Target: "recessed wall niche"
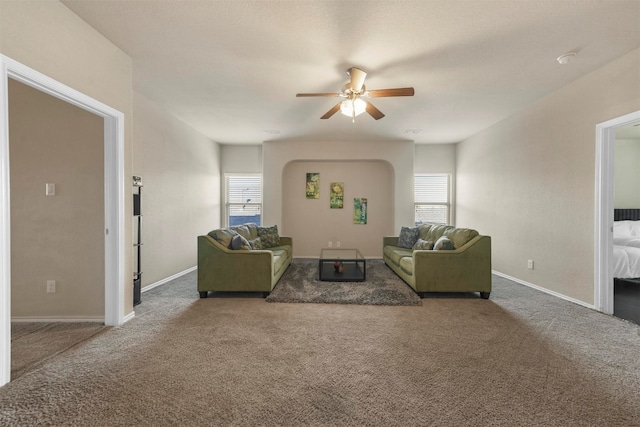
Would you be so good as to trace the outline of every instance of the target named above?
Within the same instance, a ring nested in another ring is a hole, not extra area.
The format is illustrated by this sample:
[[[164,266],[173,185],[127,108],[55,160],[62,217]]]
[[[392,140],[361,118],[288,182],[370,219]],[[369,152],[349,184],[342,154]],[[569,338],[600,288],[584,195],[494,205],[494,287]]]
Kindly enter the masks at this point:
[[[310,161],[300,160],[290,162],[283,168],[282,191],[282,228],[294,240],[294,257],[318,257],[321,248],[328,246],[328,242],[332,242],[335,248],[339,241],[342,248],[359,248],[365,257],[378,258],[382,257],[382,235],[393,235],[394,219],[394,170],[388,162],[380,160],[364,161]],[[344,182],[344,209],[331,209],[329,201],[330,193],[329,185],[333,182]],[[316,172],[320,174],[320,197],[316,199],[306,199],[306,177],[308,172]],[[354,224],[353,218],[354,198],[367,198],[368,207],[367,224]]]

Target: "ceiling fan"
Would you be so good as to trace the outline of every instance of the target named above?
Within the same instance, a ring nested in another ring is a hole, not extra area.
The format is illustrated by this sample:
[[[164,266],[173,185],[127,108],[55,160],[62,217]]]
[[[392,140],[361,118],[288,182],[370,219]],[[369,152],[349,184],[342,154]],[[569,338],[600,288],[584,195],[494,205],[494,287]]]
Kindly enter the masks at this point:
[[[414,87],[388,89],[366,90],[364,83],[367,73],[357,67],[353,67],[346,70],[346,74],[350,77],[350,81],[345,84],[340,93],[298,93],[295,97],[339,97],[346,98],[337,104],[321,117],[321,119],[328,119],[340,110],[342,114],[352,117],[352,121],[355,122],[355,117],[366,111],[376,120],[382,119],[385,115],[372,104],[362,98],[390,97],[395,96],[414,96]]]

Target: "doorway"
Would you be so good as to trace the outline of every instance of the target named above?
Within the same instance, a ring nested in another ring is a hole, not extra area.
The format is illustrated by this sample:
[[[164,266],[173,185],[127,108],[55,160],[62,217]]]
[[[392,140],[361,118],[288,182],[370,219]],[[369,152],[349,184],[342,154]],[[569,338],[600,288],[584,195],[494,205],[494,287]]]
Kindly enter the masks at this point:
[[[9,156],[8,113],[8,78],[13,79],[104,118],[104,190],[105,242],[104,246],[105,286],[105,324],[111,326],[121,325],[125,321],[124,308],[124,286],[125,282],[124,261],[124,181],[124,115],[120,112],[6,56],[0,54],[0,349],[0,387],[10,381],[11,358],[11,258]]]
[[[615,130],[628,125],[640,121],[640,111],[631,113],[596,125],[596,155],[595,218],[594,303],[596,309],[608,314],[614,314],[614,293],[612,265],[613,261],[613,230],[614,196],[614,168]]]

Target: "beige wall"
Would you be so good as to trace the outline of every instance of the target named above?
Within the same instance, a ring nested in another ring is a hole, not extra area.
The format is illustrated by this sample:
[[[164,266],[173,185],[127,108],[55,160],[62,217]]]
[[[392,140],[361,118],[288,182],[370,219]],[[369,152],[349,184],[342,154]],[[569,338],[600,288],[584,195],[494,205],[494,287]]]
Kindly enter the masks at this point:
[[[132,120],[132,64],[130,58],[63,5],[56,1],[0,1],[0,53],[9,57],[71,87],[123,113],[125,117],[125,157],[124,174],[127,179],[131,178]],[[125,277],[132,277],[132,242],[131,237],[132,217],[125,214]],[[125,285],[124,302],[126,316],[133,309],[132,282],[127,281]],[[128,185],[125,189],[125,212],[132,212],[131,189]],[[69,160],[74,158],[70,155]]]
[[[357,248],[367,258],[382,258],[381,236],[394,234],[393,190],[394,178],[393,168],[387,161],[292,161],[286,165],[282,173],[283,179],[283,208],[282,227],[294,240],[294,257],[318,257],[320,249],[328,246],[330,240],[335,248],[339,241],[342,248]],[[309,171],[320,173],[320,199],[306,199],[306,175]],[[331,209],[329,201],[330,187],[331,182],[342,182],[344,186],[344,205],[342,209]],[[354,199],[367,198],[367,224],[354,224]]]
[[[640,140],[634,139],[616,139],[615,148],[615,163],[614,186],[614,208],[640,208]]]
[[[262,145],[221,145],[221,163],[220,167],[222,173],[262,173]]]
[[[290,222],[284,222],[285,208],[295,204],[304,193],[297,191],[286,192],[285,178],[290,180],[288,168],[289,162],[317,162],[318,167],[323,164],[332,171],[331,176],[339,176],[335,171],[343,167],[346,162],[375,162],[368,167],[379,167],[378,161],[388,164],[391,169],[390,176],[393,197],[387,202],[394,215],[390,226],[382,225],[377,232],[382,231],[386,234],[398,234],[401,226],[413,224],[413,191],[414,143],[409,141],[392,141],[388,142],[376,141],[319,141],[315,142],[303,141],[275,141],[263,143],[264,217],[262,222],[266,225],[277,224],[282,235],[289,235],[293,230],[288,229]],[[335,237],[351,244],[360,244],[362,229],[367,226],[347,227],[353,219],[348,215],[339,220],[345,223],[334,224],[334,227],[344,227],[344,234]],[[377,243],[371,243],[359,248],[364,255],[372,256],[380,252],[382,234],[379,234]],[[323,239],[314,252],[310,249],[303,253],[298,252],[296,240],[294,240],[295,256],[309,255],[318,256],[320,248],[326,245],[329,239]],[[366,188],[366,184],[358,183],[358,190],[371,195],[376,187]],[[368,197],[364,194],[352,194],[345,209],[352,209],[353,197]],[[369,219],[375,222],[374,217],[370,215]],[[321,175],[321,180],[325,183],[325,177]],[[320,172],[317,170],[310,170],[307,172]],[[313,227],[313,220],[308,226]],[[372,173],[369,168],[367,176]]]
[[[23,84],[9,80],[9,115],[11,202],[12,318],[65,318],[98,319],[104,317],[104,170],[103,119]],[[45,183],[55,183],[55,196],[45,196]],[[56,293],[46,293],[46,280],[56,280]]]
[[[133,174],[142,177],[142,239],[141,258],[143,287],[154,283],[197,265],[197,236],[220,226],[220,149],[218,145],[160,109],[141,95],[134,91],[134,105],[135,121],[134,125]]]
[[[594,255],[595,129],[596,124],[640,109],[640,50],[635,50],[538,101],[519,113],[459,144],[457,152],[457,223],[477,229],[480,233],[492,235],[493,268],[497,271],[588,304],[594,304]],[[527,259],[535,260],[535,270],[527,269]]]

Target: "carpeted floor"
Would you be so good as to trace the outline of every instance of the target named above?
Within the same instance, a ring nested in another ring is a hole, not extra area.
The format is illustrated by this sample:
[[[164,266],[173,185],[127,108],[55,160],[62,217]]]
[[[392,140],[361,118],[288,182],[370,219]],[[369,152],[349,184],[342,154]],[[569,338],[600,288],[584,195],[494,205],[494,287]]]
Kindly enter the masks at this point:
[[[261,298],[198,298],[195,272],[143,294],[143,303],[136,307],[136,317],[121,327],[112,328],[56,356],[0,389],[0,425],[23,426],[43,425],[144,426],[195,425],[234,426],[640,426],[640,327],[497,277],[490,300],[466,298],[424,298],[420,306],[391,306],[324,304],[269,304]]]
[[[11,349],[12,353],[11,364],[11,378],[15,379],[49,359],[109,328],[100,323],[86,322],[11,322]]]
[[[421,300],[419,296],[379,259],[367,260],[366,269],[366,282],[337,282],[319,281],[318,276],[318,259],[295,259],[266,299],[267,302],[304,303],[330,303],[380,305],[421,305]]]

